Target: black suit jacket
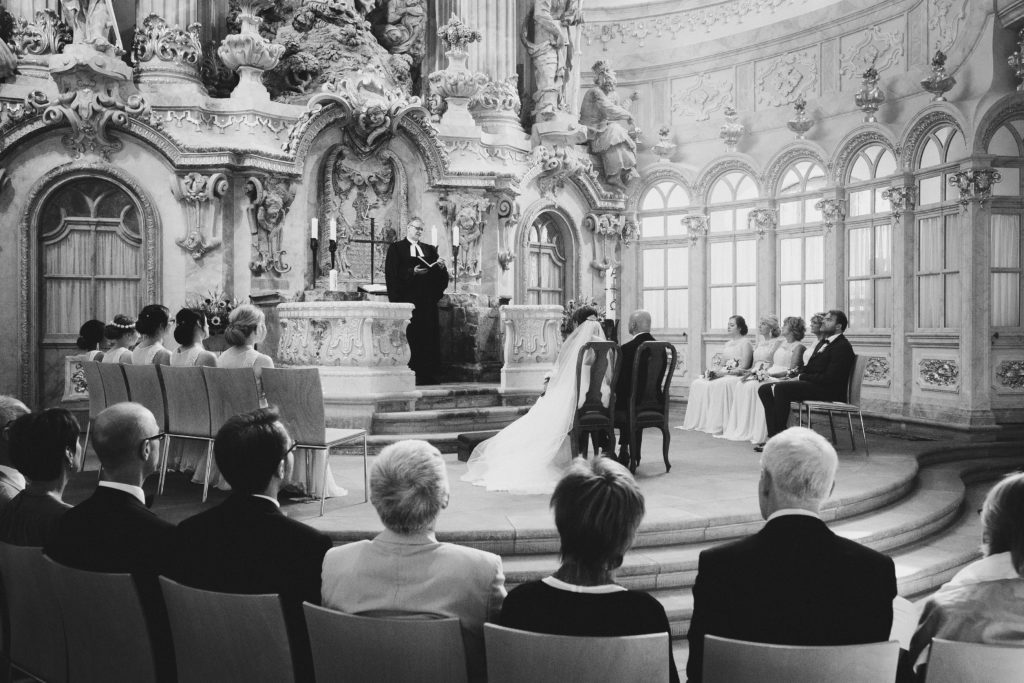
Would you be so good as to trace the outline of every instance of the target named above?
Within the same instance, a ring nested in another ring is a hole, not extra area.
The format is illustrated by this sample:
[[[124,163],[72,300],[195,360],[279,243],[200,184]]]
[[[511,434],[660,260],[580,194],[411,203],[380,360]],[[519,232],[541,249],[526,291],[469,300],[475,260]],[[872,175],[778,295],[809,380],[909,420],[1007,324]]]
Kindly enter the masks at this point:
[[[656,340],[650,333],[644,332],[637,335],[631,340],[620,346],[621,356],[620,368],[616,388],[616,408],[624,411],[627,408],[629,397],[633,384],[632,369],[637,350],[642,343]]]
[[[813,356],[799,374],[799,379],[817,385],[827,394],[824,400],[845,401],[849,376],[855,360],[855,355],[852,346],[844,334],[840,334],[835,340],[821,348],[818,353]]]
[[[418,305],[425,304],[432,304],[441,298],[449,281],[448,270],[440,265],[432,267],[425,273],[415,274],[415,267],[435,263],[438,259],[438,251],[436,246],[421,242],[419,244],[424,254],[423,259],[426,263],[421,262],[419,258],[410,255],[411,243],[408,239],[401,239],[391,244],[388,249],[385,262],[385,277],[389,301],[411,303]]]
[[[700,554],[698,573],[693,589],[694,607],[688,637],[690,650],[687,671],[689,681],[701,681],[703,661],[704,634],[762,643],[817,646],[877,642],[889,639],[892,621],[892,602],[897,592],[893,559],[835,534],[820,519],[797,515],[786,515],[769,521],[758,534],[706,550]]]

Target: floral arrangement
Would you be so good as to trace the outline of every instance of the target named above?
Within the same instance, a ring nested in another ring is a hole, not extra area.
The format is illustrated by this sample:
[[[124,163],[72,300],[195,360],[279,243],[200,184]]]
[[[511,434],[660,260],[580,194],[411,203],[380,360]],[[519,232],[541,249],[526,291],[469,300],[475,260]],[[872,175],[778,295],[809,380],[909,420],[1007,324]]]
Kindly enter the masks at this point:
[[[581,308],[588,307],[595,309],[598,313],[599,317],[603,318],[605,314],[604,310],[599,306],[593,297],[586,297],[578,300],[574,299],[570,299],[564,306],[560,326],[560,330],[563,340],[572,332],[575,327],[573,317],[576,311]]]
[[[731,358],[726,361],[724,367],[725,371],[729,372],[738,368],[739,366],[739,361],[735,358]]]
[[[459,50],[464,50],[469,43],[476,42],[482,40],[482,35],[480,31],[472,29],[465,25],[459,17],[453,14],[448,23],[439,28],[437,35],[450,49]]]
[[[210,334],[223,334],[228,324],[228,319],[231,312],[242,303],[234,297],[229,297],[219,289],[209,291],[206,297],[194,297],[186,300],[185,307],[204,313],[208,322]]]
[[[766,363],[761,365],[755,370],[754,375],[758,382],[764,382],[770,379],[769,371],[769,367]]]

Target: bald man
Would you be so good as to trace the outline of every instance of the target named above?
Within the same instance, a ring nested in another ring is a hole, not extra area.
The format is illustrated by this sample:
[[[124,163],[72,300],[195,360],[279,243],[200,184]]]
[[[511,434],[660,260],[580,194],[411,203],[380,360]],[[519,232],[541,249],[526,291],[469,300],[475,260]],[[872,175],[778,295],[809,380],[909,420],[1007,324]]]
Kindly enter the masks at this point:
[[[648,311],[640,309],[634,312],[630,317],[628,325],[628,332],[634,336],[630,341],[621,345],[621,358],[620,369],[616,389],[616,413],[621,417],[621,421],[625,422],[625,410],[628,403],[634,380],[632,375],[633,365],[637,350],[642,343],[656,340],[650,333],[651,325],[651,316]],[[619,437],[619,450],[618,461],[635,473],[639,463],[639,457],[633,458],[630,453],[630,436],[625,426],[620,426]]]
[[[15,467],[10,457],[8,437],[6,433],[0,433],[0,508],[4,507],[25,488],[25,478]],[[19,400],[10,396],[0,395],[0,432],[5,429],[7,425],[23,415],[27,414],[31,411]]]

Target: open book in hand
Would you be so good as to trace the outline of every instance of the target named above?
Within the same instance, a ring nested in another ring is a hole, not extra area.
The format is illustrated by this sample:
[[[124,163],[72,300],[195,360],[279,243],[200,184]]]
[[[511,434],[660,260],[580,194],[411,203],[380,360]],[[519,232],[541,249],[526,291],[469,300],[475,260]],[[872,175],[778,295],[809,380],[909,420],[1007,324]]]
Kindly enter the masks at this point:
[[[435,262],[431,263],[427,262],[423,257],[417,257],[418,260],[425,266],[429,268],[434,267],[439,267],[444,268],[445,264],[442,259],[438,258]]]

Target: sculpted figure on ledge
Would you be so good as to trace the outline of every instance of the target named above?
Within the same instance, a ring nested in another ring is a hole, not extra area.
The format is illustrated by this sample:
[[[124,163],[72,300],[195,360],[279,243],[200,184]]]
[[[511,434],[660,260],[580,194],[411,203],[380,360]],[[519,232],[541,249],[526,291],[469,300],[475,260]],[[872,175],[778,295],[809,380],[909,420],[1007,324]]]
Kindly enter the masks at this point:
[[[105,52],[113,46],[120,49],[121,43],[110,0],[63,0],[62,7],[65,20],[73,30],[73,43],[86,43],[91,44],[101,51]]]
[[[579,27],[583,20],[581,0],[534,0],[532,10],[532,42],[525,34],[522,39],[532,59],[537,90],[534,96],[534,114],[539,121],[553,119],[559,111],[574,112],[575,108],[569,100],[574,89],[571,82],[574,69],[573,57],[579,45]]]
[[[590,153],[601,157],[605,182],[623,189],[631,179],[638,176],[636,169],[636,144],[634,140],[639,134],[629,110],[621,104],[615,91],[616,75],[608,62],[600,60],[593,65],[595,87],[591,88],[584,97],[580,111],[580,123],[587,126]]]

